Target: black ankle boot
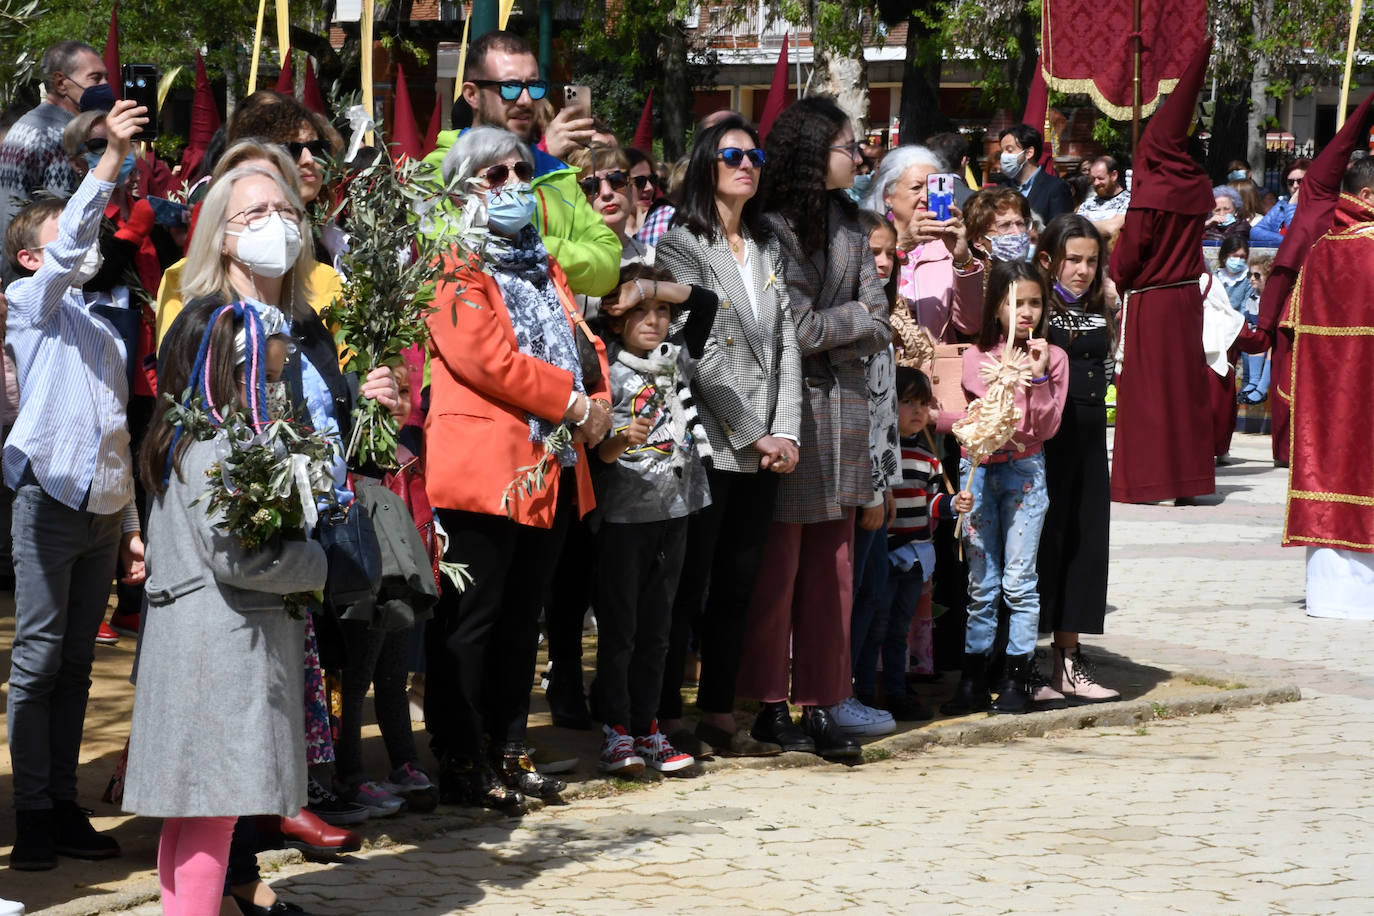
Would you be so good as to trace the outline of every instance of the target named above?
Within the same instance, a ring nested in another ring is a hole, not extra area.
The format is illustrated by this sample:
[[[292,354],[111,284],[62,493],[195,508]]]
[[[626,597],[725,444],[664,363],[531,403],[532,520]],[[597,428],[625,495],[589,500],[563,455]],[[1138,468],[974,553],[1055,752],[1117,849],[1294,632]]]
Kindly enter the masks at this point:
[[[1032,701],[1029,670],[1031,656],[1025,655],[1016,656],[1008,654],[1005,658],[1004,675],[997,686],[997,699],[990,705],[993,713],[1012,714],[1022,714],[1032,711]]]
[[[53,849],[59,854],[74,858],[98,860],[120,856],[120,847],[114,838],[96,831],[86,815],[74,801],[55,801],[52,813],[53,821]]]
[[[781,746],[784,751],[816,753],[816,744],[804,731],[792,721],[787,703],[783,702],[763,703],[750,734],[758,741],[773,743]]]
[[[500,757],[493,759],[493,765],[497,770],[506,786],[526,796],[547,799],[555,798],[566,789],[566,783],[554,777],[538,773],[531,759],[522,744],[506,744]]]
[[[955,694],[940,707],[941,714],[952,716],[964,715],[987,710],[991,703],[987,680],[988,655],[966,652],[963,657],[963,662],[961,679]]]
[[[826,759],[853,759],[862,757],[862,747],[854,740],[842,732],[827,709],[823,707],[805,707],[802,717],[802,730],[815,744],[815,753]]]
[[[476,761],[456,755],[447,754],[440,760],[440,801],[445,804],[452,804],[476,807],[486,807],[510,813],[523,813],[525,798],[520,791],[508,788],[485,760]]]
[[[56,868],[58,861],[53,842],[53,813],[50,809],[16,810],[16,838],[10,858],[10,869],[22,871],[41,871]]]

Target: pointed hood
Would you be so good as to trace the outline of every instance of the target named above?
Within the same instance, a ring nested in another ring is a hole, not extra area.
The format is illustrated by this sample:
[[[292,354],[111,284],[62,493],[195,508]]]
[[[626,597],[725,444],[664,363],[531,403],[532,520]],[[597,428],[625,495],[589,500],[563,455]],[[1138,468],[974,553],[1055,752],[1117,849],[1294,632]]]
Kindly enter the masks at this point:
[[[1037,58],[1033,79],[1029,89],[1026,107],[1021,122],[1042,132],[1044,142],[1038,166],[1048,174],[1058,175],[1054,165],[1054,153],[1050,137],[1046,128],[1048,109],[1048,90],[1039,58]]]
[[[423,150],[427,153],[436,149],[438,142],[438,135],[441,129],[442,113],[442,95],[436,92],[435,105],[427,129],[426,135],[423,144]]]
[[[303,94],[302,102],[307,109],[317,114],[327,116],[323,99],[317,80],[311,58],[307,56],[304,62]]]
[[[631,147],[647,154],[652,154],[653,128],[652,104],[653,100],[653,88],[651,88],[647,98],[632,142]]]
[[[294,97],[294,78],[292,49],[288,47],[285,57],[275,88],[276,92],[289,96]]]
[[[403,157],[419,160],[424,154],[408,88],[405,81],[403,67],[398,62],[396,70],[393,111],[390,135],[390,145],[393,158],[399,161]]]
[[[195,85],[187,145],[183,153],[181,174],[184,180],[194,175],[214,134],[221,125],[221,118],[208,77],[202,56],[197,49],[196,58]]]
[[[1189,130],[1194,124],[1196,108],[1211,51],[1210,39],[1201,46],[1171,94],[1150,120],[1141,138],[1134,157],[1134,176],[1130,209],[1151,209],[1190,215],[1209,214],[1215,206],[1211,182],[1203,167],[1188,155]]]
[[[759,120],[759,132],[760,142],[765,141],[768,133],[777,118],[787,106],[788,72],[788,47],[789,35],[785,33],[779,59],[775,67],[772,81],[763,112]]]

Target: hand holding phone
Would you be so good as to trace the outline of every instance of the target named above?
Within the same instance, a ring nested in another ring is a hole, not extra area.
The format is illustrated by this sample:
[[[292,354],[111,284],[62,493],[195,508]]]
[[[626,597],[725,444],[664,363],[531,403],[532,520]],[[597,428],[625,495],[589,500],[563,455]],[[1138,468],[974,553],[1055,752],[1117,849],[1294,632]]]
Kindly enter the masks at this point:
[[[592,109],[590,87],[583,85],[568,85],[564,87],[565,101],[565,108],[577,108],[582,110],[586,117],[591,117]]]
[[[147,109],[148,122],[132,139],[136,141],[150,141],[158,138],[158,71],[156,66],[149,64],[127,64],[121,67],[122,98],[134,101],[139,105]]]
[[[952,218],[950,209],[954,201],[955,176],[950,173],[935,173],[928,176],[927,181],[927,209],[934,214],[936,218],[943,221]]]

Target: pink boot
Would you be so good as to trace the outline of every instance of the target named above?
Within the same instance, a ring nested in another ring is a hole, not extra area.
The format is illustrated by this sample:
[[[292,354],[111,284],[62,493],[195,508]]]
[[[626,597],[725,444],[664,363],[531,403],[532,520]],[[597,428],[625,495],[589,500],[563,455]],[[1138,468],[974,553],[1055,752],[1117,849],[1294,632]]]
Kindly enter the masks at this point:
[[[1088,660],[1081,651],[1081,646],[1064,647],[1052,643],[1051,647],[1054,658],[1054,668],[1050,683],[1052,687],[1062,694],[1072,704],[1076,705],[1116,701],[1120,699],[1120,693],[1100,685]]]

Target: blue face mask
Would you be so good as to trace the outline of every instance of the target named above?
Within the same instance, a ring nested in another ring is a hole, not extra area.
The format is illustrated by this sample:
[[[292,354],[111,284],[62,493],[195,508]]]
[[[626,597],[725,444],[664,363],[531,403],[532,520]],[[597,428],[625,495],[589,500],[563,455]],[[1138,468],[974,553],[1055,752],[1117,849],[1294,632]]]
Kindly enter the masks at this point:
[[[514,236],[530,223],[535,213],[535,202],[530,185],[523,184],[508,184],[488,193],[487,204],[487,224],[492,231],[508,236]]]
[[[868,192],[871,186],[873,178],[873,173],[856,175],[852,186],[846,192],[852,201],[857,204],[861,202],[863,198]]]
[[[1236,256],[1231,256],[1225,259],[1225,269],[1231,274],[1236,275],[1245,271],[1247,264],[1247,260]]]
[[[116,100],[113,89],[107,81],[88,87],[83,92],[80,98],[78,106],[81,112],[96,110],[109,112],[113,108]]]
[[[136,165],[136,157],[130,152],[121,164],[116,181],[117,186],[124,186]],[[94,169],[102,159],[102,153],[88,152],[84,155],[89,168]]]
[[[1228,173],[1228,181],[1236,181],[1245,179],[1248,173],[1244,170],[1239,170],[1234,170]]]
[[[1230,226],[1236,222],[1236,216],[1233,214],[1228,214],[1220,220],[1220,225],[1225,226]]]

